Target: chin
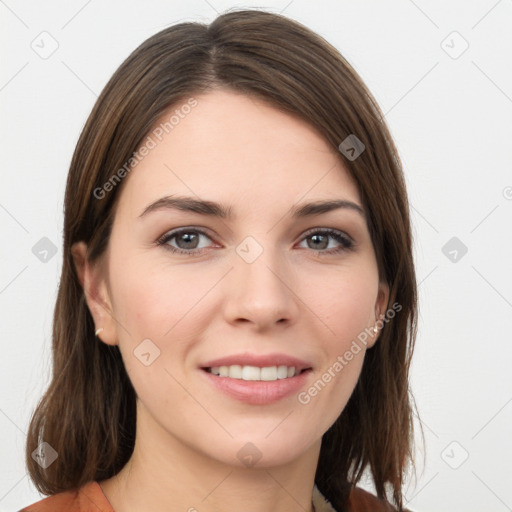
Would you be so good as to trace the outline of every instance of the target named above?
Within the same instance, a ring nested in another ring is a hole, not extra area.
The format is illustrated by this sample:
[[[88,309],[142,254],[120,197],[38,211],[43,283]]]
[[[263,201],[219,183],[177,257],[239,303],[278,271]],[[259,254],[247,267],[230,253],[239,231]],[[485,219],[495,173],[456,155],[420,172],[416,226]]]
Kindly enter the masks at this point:
[[[218,457],[227,463],[242,468],[266,468],[275,467],[287,464],[300,457],[311,446],[311,442],[306,442],[297,431],[297,436],[283,435],[277,432],[269,433],[276,425],[274,424],[271,429],[266,430],[265,432],[255,431],[253,435],[249,432],[230,441],[226,447]],[[225,454],[232,454],[230,458],[226,459]]]

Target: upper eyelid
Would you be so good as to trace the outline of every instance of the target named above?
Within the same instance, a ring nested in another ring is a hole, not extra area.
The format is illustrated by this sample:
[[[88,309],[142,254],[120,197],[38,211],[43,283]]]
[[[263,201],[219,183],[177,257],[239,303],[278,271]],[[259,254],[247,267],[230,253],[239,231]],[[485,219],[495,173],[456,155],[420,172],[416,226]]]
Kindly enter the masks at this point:
[[[339,228],[319,227],[313,227],[315,228],[310,228],[304,232],[302,234],[302,238],[303,237],[311,233],[320,232],[327,232],[332,231],[342,235],[345,235],[352,240],[353,239],[345,230],[337,229]]]
[[[159,241],[160,240],[165,238],[172,239],[178,236],[183,233],[193,232],[197,232],[198,234],[203,235],[213,240],[214,237],[210,235],[208,231],[203,228],[197,228],[192,226],[192,227],[181,228],[177,228],[164,233],[164,234],[159,237]]]

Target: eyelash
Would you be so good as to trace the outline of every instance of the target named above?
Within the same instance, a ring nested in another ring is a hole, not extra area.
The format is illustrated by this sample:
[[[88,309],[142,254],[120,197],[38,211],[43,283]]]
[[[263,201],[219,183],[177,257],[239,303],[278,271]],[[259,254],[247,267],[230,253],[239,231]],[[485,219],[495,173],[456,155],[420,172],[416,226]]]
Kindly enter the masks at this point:
[[[345,251],[353,251],[355,248],[355,243],[350,237],[342,232],[336,230],[325,228],[327,229],[321,229],[311,230],[305,234],[301,241],[317,234],[325,235],[329,235],[342,245],[334,249],[317,251],[310,249],[314,252],[318,253],[319,256],[328,255],[335,255]],[[206,233],[199,229],[185,228],[165,234],[157,240],[157,245],[162,246],[173,253],[186,255],[191,257],[202,253],[206,248],[199,249],[185,250],[170,246],[166,243],[184,233],[191,233],[203,235],[211,239]]]

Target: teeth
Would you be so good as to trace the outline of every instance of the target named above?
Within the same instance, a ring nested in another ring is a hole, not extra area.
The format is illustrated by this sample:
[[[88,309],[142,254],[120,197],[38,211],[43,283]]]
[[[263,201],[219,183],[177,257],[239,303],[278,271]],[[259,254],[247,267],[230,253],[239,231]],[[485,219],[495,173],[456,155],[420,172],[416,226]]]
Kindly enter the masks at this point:
[[[221,377],[227,377],[249,381],[272,381],[293,377],[301,372],[296,372],[295,367],[288,367],[284,365],[279,366],[263,367],[234,365],[230,366],[219,366],[210,368],[206,371]]]
[[[261,370],[261,380],[268,381],[270,381],[277,380],[278,376],[278,372],[276,367],[272,367],[263,367]]]
[[[259,367],[251,366],[244,366],[242,369],[242,380],[261,380],[261,370]]]
[[[225,367],[227,370],[228,376],[232,378],[242,379],[242,366],[238,365],[231,365],[233,366]]]

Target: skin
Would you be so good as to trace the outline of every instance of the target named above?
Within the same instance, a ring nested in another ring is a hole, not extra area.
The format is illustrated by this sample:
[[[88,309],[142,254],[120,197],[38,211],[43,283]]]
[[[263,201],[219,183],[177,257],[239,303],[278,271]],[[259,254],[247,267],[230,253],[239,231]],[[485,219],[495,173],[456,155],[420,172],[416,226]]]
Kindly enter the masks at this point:
[[[84,259],[87,247],[82,241],[72,246],[75,262],[95,325],[104,329],[98,336],[105,344],[118,345],[137,396],[137,432],[134,452],[128,464],[115,476],[99,483],[116,512],[151,510],[155,512],[190,511],[312,511],[312,491],[322,437],[344,408],[360,375],[366,349],[374,345],[379,334],[371,335],[367,344],[306,406],[298,402],[296,393],[268,406],[242,403],[206,384],[198,365],[216,358],[245,351],[261,354],[281,352],[307,360],[313,367],[303,391],[319,379],[365,328],[372,328],[386,307],[390,290],[379,280],[376,258],[364,216],[352,209],[343,208],[308,218],[294,219],[288,213],[293,206],[317,200],[344,199],[362,206],[358,189],[345,168],[341,155],[308,123],[248,96],[221,89],[197,96],[198,104],[125,178],[107,251],[94,265]],[[160,197],[175,194],[219,202],[231,207],[235,217],[231,220],[165,208],[138,218],[145,208]],[[195,245],[181,236],[166,243],[189,251],[192,255],[175,254],[154,242],[166,233],[184,226],[204,231]],[[248,235],[254,238],[264,251],[253,263],[247,263],[235,250]],[[150,339],[160,350],[160,356],[146,367],[133,353],[143,339]],[[343,245],[333,238],[317,232],[327,228],[343,232],[355,242],[355,250],[327,253]],[[247,467],[236,454],[248,442],[254,443],[262,457],[253,467]]]

